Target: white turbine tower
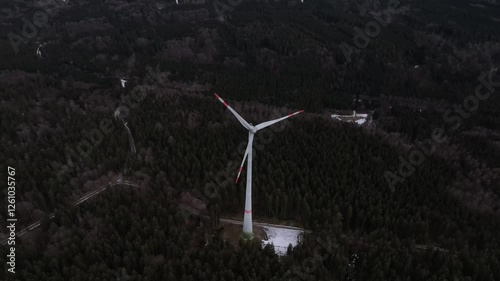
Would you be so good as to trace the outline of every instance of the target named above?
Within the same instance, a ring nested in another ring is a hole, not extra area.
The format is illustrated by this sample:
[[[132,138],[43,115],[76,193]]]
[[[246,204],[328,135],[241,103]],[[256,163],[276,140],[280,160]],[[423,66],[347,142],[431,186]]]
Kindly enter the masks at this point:
[[[238,181],[241,173],[246,160],[248,159],[245,204],[242,238],[246,240],[249,240],[253,238],[252,216],[252,160],[253,142],[254,136],[257,131],[267,127],[303,112],[304,110],[299,111],[277,119],[261,123],[255,126],[247,122],[235,111],[221,98],[215,93],[215,97],[228,108],[242,125],[243,127],[249,131],[248,142],[246,150],[244,155],[243,160],[239,168],[238,174],[236,180],[236,184]]]

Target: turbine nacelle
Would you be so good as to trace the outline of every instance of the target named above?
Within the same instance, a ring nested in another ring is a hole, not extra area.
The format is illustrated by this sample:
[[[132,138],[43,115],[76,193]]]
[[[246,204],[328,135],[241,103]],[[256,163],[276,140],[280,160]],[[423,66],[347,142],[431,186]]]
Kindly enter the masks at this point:
[[[228,103],[221,98],[215,93],[215,97],[230,111],[231,111],[236,118],[242,125],[245,128],[249,131],[249,139],[242,163],[238,170],[238,172],[235,183],[239,182],[238,181],[249,152],[251,152],[253,144],[253,136],[257,131],[272,125],[279,122],[303,112],[304,110],[299,111],[280,118],[264,122],[261,123],[255,126],[251,123],[246,122],[237,112],[228,105]],[[251,177],[251,175],[246,175],[249,176]]]

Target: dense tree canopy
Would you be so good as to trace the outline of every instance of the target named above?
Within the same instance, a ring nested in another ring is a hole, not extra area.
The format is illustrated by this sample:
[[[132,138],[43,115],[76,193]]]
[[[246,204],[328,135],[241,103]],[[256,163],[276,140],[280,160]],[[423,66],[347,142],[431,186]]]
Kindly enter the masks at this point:
[[[355,47],[356,27],[363,28],[375,19],[371,11],[380,12],[388,7],[388,1],[242,1],[219,20],[212,2],[165,3],[152,1],[88,1],[60,4],[34,38],[15,44],[19,51],[16,55],[8,33],[22,34],[22,17],[40,10],[27,3],[1,1],[0,32],[0,88],[0,169],[17,168],[16,211],[18,230],[42,219],[42,225],[17,239],[18,273],[7,280],[418,280],[500,280],[500,220],[500,102],[497,88],[473,110],[460,115],[447,113],[474,95],[481,73],[492,73],[492,81],[498,81],[498,73],[493,71],[500,58],[498,4],[486,1],[400,1],[408,10],[391,16],[391,22],[364,48]],[[255,220],[289,222],[313,231],[295,248],[289,248],[286,256],[278,257],[270,246],[262,247],[258,241],[236,244],[226,240],[227,228],[219,218],[240,216],[243,211],[245,178],[235,185],[234,180],[248,136],[231,114],[211,94],[218,92],[247,120],[255,124],[305,108],[306,113],[293,117],[285,125],[259,131],[254,147],[253,206]],[[437,127],[446,131],[446,138],[411,174],[391,187],[386,177],[388,171],[397,172],[419,143],[430,138]],[[336,122],[329,116],[334,110],[354,110],[372,115],[364,126]],[[112,182],[116,183],[85,203],[73,206],[83,195],[98,191]],[[138,151],[131,152],[125,124],[129,127]],[[43,43],[46,57],[38,58],[35,51]],[[119,78],[127,77],[126,88],[121,88]],[[2,199],[0,209],[6,210],[7,200]],[[0,254],[6,256],[7,247],[1,247]],[[2,222],[2,240],[7,235]]]

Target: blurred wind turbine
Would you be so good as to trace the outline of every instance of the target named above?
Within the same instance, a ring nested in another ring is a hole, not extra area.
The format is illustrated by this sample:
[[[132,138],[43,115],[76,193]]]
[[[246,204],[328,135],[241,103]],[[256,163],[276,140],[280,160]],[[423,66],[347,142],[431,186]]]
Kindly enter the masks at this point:
[[[37,56],[41,59],[46,59],[46,53],[44,47],[46,43],[44,43],[39,45],[36,51]]]
[[[126,76],[118,77],[119,79],[120,77],[120,81],[122,88],[123,89],[124,89],[126,84],[129,81],[126,79],[130,78],[131,73],[133,70],[135,65],[136,59],[135,51],[127,61],[127,71]]]
[[[221,98],[215,93],[215,97],[228,108],[241,124],[243,127],[249,131],[249,138],[246,150],[244,155],[243,160],[239,168],[238,174],[236,180],[236,184],[238,181],[241,173],[246,160],[248,161],[247,170],[247,178],[246,187],[245,204],[243,228],[242,239],[249,240],[253,238],[252,213],[252,160],[253,142],[254,136],[257,131],[265,128],[288,118],[294,116],[303,112],[305,110],[302,110],[274,120],[264,122],[254,126],[250,123],[247,122],[235,111]]]
[[[156,5],[157,9],[162,10],[167,5],[166,3],[162,1],[163,2],[156,2]]]
[[[126,78],[125,80],[126,77],[122,77],[121,76],[120,81],[122,88],[125,88],[125,86],[127,82]]]

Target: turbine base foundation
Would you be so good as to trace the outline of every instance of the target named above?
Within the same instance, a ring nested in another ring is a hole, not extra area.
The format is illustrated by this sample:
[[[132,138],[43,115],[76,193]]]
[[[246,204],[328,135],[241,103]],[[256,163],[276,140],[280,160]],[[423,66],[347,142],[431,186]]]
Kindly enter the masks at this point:
[[[254,234],[251,232],[242,232],[241,238],[244,240],[252,240],[254,238]]]

